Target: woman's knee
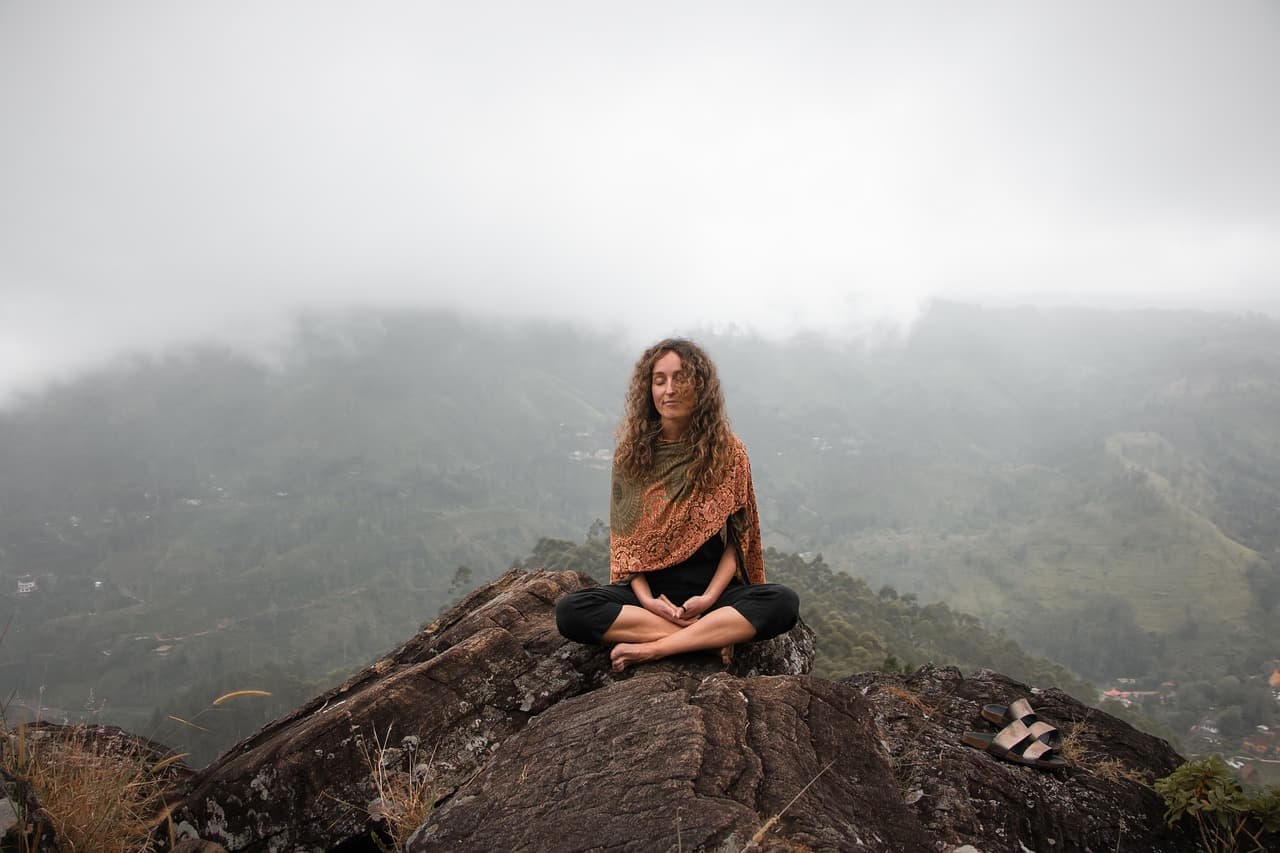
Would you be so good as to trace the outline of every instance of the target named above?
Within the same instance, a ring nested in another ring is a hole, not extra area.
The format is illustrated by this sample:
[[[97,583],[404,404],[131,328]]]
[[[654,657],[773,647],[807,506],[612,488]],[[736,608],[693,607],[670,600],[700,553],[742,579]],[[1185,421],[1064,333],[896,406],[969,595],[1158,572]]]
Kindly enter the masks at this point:
[[[776,584],[772,586],[766,628],[760,632],[761,638],[776,636],[791,630],[797,624],[799,612],[799,598],[795,591],[784,585]]]
[[[788,630],[796,624],[799,614],[799,598],[797,593],[788,587],[779,584],[779,594],[777,606],[780,615],[784,620]]]
[[[570,639],[576,639],[577,629],[580,623],[579,614],[579,608],[573,600],[575,593],[568,593],[560,598],[557,602],[555,610],[557,628],[560,634]]]
[[[580,643],[593,644],[598,643],[597,631],[592,628],[593,602],[588,590],[579,590],[565,595],[556,603],[556,622],[559,633],[566,638]]]

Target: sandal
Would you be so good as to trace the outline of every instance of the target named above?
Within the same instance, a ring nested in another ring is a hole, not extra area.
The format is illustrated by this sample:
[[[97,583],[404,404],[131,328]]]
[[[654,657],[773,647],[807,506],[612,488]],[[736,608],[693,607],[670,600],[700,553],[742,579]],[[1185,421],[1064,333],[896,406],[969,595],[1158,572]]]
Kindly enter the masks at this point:
[[[998,704],[988,704],[984,706],[981,713],[984,718],[998,726],[1004,726],[1016,720],[1025,725],[1036,739],[1049,746],[1056,748],[1061,745],[1062,738],[1059,729],[1040,720],[1025,698],[1021,698],[1006,706]]]
[[[997,757],[1015,763],[1045,769],[1053,769],[1067,767],[1067,762],[1057,754],[1057,750],[1038,740],[1027,726],[1017,719],[996,734],[966,731],[963,736],[963,742],[967,745],[986,751]]]

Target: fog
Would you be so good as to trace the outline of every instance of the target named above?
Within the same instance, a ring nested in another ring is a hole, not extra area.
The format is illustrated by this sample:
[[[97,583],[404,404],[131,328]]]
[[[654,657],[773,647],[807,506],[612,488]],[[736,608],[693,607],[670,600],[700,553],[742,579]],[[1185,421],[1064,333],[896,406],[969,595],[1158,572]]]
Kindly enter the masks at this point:
[[[807,329],[847,338],[903,330],[936,298],[1014,304],[1280,312],[1280,167],[1280,5],[1270,2],[792,4],[283,2],[8,2],[0,6],[0,401],[126,352],[212,339],[261,350],[282,338],[295,312],[362,306],[448,307],[481,314],[565,318],[643,338],[691,328],[732,326],[780,336]]]

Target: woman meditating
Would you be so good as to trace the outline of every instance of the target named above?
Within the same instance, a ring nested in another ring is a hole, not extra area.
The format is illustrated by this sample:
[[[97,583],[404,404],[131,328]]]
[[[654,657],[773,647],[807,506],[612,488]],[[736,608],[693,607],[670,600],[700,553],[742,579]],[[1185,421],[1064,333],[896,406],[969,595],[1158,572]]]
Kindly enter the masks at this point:
[[[700,347],[684,339],[667,339],[647,349],[636,364],[629,386],[613,464],[611,491],[611,584],[569,593],[557,603],[557,622],[561,634],[580,643],[615,644],[611,654],[613,670],[622,671],[630,664],[691,651],[721,649],[727,665],[733,644],[771,638],[795,626],[799,598],[786,586],[766,583],[758,516],[748,457],[739,439],[729,430],[721,387],[714,365]]]

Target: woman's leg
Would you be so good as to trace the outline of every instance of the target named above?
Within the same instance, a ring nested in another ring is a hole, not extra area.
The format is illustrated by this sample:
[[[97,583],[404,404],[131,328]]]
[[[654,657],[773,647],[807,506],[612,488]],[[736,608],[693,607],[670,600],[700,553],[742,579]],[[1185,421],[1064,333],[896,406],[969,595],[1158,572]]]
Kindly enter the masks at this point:
[[[681,630],[679,626],[641,607],[632,605],[624,605],[616,618],[603,635],[603,642],[608,643],[647,643],[661,639]]]
[[[754,641],[766,640],[789,631],[797,622],[799,610],[799,599],[794,591],[783,585],[771,583],[754,585],[733,584],[723,592],[717,603],[718,607],[731,606],[744,616],[756,630]]]
[[[643,643],[659,639],[679,630],[679,626],[639,606],[638,601],[628,585],[615,585],[592,587],[566,594],[556,604],[556,619],[560,633],[569,639],[586,644],[609,644],[621,642]]]
[[[733,607],[727,606],[710,611],[690,626],[681,628],[651,641],[621,642],[612,649],[611,658],[615,671],[622,671],[631,663],[662,658],[677,654],[694,651],[718,649],[752,639],[757,631],[746,618]]]

